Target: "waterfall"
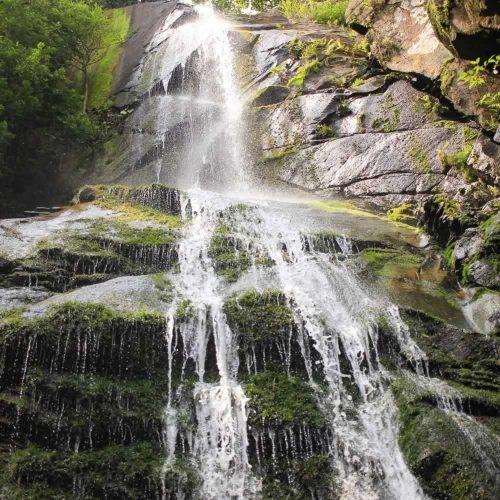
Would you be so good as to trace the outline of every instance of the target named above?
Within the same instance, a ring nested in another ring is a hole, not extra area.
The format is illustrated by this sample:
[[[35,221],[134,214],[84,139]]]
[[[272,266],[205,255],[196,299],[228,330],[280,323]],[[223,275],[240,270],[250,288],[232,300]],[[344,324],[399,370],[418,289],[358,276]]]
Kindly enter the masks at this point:
[[[165,500],[254,500],[275,498],[325,500],[425,500],[430,492],[423,476],[422,486],[406,462],[405,429],[414,432],[412,416],[405,415],[397,384],[402,381],[447,423],[459,429],[471,457],[485,469],[488,481],[498,475],[500,456],[485,422],[466,414],[459,390],[432,376],[432,351],[424,352],[413,338],[412,317],[397,306],[377,284],[365,278],[370,271],[361,249],[395,255],[410,240],[393,234],[400,228],[373,216],[354,228],[369,236],[358,240],[342,230],[361,215],[321,212],[310,204],[264,194],[251,181],[251,163],[238,79],[231,26],[209,7],[178,3],[151,39],[128,90],[134,89],[137,107],[126,111],[128,184],[155,182],[152,186],[99,188],[111,208],[75,208],[59,217],[18,225],[51,239],[58,226],[68,240],[76,232],[98,254],[94,259],[53,248],[37,251],[49,264],[57,259],[61,282],[56,289],[65,292],[77,275],[104,274],[102,283],[80,287],[10,315],[0,352],[1,407],[14,412],[10,431],[15,458],[9,465],[11,487],[70,488],[74,498],[124,495]],[[150,228],[164,235],[146,246],[139,232]],[[92,209],[99,223],[109,217],[116,221],[115,235],[110,225],[93,225]],[[379,224],[383,224],[394,244],[377,239]],[[118,228],[135,231],[128,243],[118,239]],[[17,247],[26,240],[16,237],[11,244]],[[35,445],[24,450],[23,438]],[[128,264],[119,276],[122,261]]]
[[[242,107],[234,74],[235,68],[229,35],[229,25],[214,13],[210,6],[200,5],[193,10],[180,4],[167,18],[150,43],[141,67],[138,86],[147,92],[147,101],[135,115],[130,126],[133,132],[132,160],[134,169],[146,170],[138,179],[142,182],[146,179],[186,188],[201,187],[220,190],[235,182],[242,186],[245,181],[245,155],[241,140],[243,123],[240,119]]]

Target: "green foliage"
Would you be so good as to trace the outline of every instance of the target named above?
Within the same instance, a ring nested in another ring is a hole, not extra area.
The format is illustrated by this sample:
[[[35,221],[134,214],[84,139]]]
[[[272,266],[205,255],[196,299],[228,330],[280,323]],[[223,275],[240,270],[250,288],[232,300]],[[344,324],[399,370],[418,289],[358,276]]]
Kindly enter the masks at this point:
[[[246,393],[250,399],[250,422],[256,426],[267,425],[277,426],[282,425],[298,425],[303,424],[317,428],[324,424],[324,418],[317,404],[313,389],[303,380],[298,377],[289,377],[285,374],[277,372],[268,371],[252,376],[245,385]]]
[[[332,126],[326,124],[322,124],[317,127],[316,131],[316,135],[320,138],[322,139],[333,138],[335,137],[335,132]]]
[[[130,17],[125,11],[117,9],[109,12],[109,27],[107,35],[103,41],[102,58],[91,71],[89,77],[89,107],[98,107],[106,105],[108,100],[111,96],[114,71],[120,59],[122,52],[122,44],[126,39],[129,30],[130,22]]]
[[[317,3],[314,14],[314,21],[320,24],[345,24],[345,15],[346,11],[349,1],[343,0],[338,0],[334,1],[330,0],[331,1],[321,2]]]
[[[302,66],[297,69],[296,73],[288,82],[288,87],[303,87],[305,81],[307,77],[313,73],[318,73],[324,65],[318,60],[316,59],[307,62]]]
[[[478,106],[490,112],[492,116],[489,119],[486,124],[486,128],[493,131],[500,125],[500,92],[493,93],[487,92],[481,98],[478,103]]]
[[[104,94],[109,91],[112,71],[117,52],[116,48],[123,40],[128,21],[123,13],[108,15],[96,2],[84,0],[1,0],[0,5],[0,176],[3,189],[14,192],[20,183],[35,182],[36,176],[46,179],[37,169],[43,163],[43,169],[50,174],[58,155],[58,149],[70,142],[89,145],[98,140],[104,132],[103,115],[96,112],[87,115],[87,99],[91,73],[94,65],[102,60],[103,65],[95,67],[94,105],[104,105]],[[112,19],[118,19],[122,21],[116,24]]]
[[[471,68],[459,74],[459,80],[467,83],[470,89],[473,89],[482,85],[485,84],[484,76],[490,69],[495,74],[497,74],[500,66],[500,55],[494,55],[483,61],[479,57],[475,60],[471,62]]]
[[[362,78],[357,78],[351,83],[350,87],[353,89],[354,89],[362,85],[363,85],[364,81]]]
[[[325,0],[321,1],[301,0],[280,0],[281,7],[286,17],[293,21],[311,20],[320,24],[345,24],[345,13],[349,2],[346,0]]]

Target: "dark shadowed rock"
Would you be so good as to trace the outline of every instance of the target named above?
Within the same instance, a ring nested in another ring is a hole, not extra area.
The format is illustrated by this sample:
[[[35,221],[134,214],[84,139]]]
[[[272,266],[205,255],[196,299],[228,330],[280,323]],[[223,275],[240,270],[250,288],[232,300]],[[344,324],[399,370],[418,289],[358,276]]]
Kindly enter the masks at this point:
[[[97,199],[97,194],[95,190],[91,187],[86,187],[81,190],[80,190],[78,194],[78,198],[77,202],[82,203],[86,203],[94,201]]]
[[[290,88],[285,86],[276,85],[272,85],[263,89],[253,100],[251,104],[253,106],[265,106],[279,103],[283,101],[287,98],[290,93]]]

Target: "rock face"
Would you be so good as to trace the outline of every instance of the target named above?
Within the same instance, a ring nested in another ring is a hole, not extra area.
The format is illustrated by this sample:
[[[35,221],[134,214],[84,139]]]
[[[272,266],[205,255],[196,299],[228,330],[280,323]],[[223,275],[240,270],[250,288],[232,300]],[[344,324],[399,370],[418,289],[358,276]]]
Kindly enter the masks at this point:
[[[498,211],[500,147],[483,128],[495,128],[496,113],[480,103],[486,92],[495,92],[499,84],[498,76],[491,72],[491,66],[478,72],[485,82],[471,89],[462,76],[472,67],[469,62],[460,58],[454,46],[444,44],[436,30],[431,1],[362,2],[352,1],[348,10],[348,19],[358,31],[367,33],[365,38],[348,37],[339,27],[329,32],[309,26],[301,30],[293,27],[280,30],[253,31],[245,53],[253,53],[255,71],[247,89],[249,96],[263,94],[276,85],[287,86],[291,91],[284,100],[255,103],[253,96],[249,100],[251,129],[259,175],[273,184],[329,195],[336,194],[366,200],[385,210],[400,206],[418,206],[419,222],[444,246],[452,243],[469,227],[476,236],[470,256],[456,258],[456,268],[465,284],[496,288],[494,257],[485,252],[484,233],[477,227]],[[436,91],[429,93],[428,79],[439,81],[443,95],[450,100],[455,109]],[[481,29],[494,29],[492,18],[478,22],[490,27]],[[445,18],[459,20],[455,10]],[[461,250],[461,242],[455,249],[458,254]],[[382,65],[384,70],[374,62],[373,57]]]
[[[438,78],[443,63],[452,55],[442,44],[434,32],[433,27],[427,13],[425,0],[403,0],[392,2],[381,0],[366,2],[356,0],[350,3],[347,16],[349,22],[362,26],[367,29],[372,51],[376,58],[390,69],[395,71],[419,73],[429,78]]]
[[[500,14],[490,1],[475,2],[471,1],[453,3],[443,0],[407,0],[390,2],[378,0],[368,2],[353,0],[347,9],[347,19],[354,28],[367,34],[372,53],[383,66],[391,70],[421,75],[427,78],[441,80],[441,92],[452,102],[456,110],[477,119],[483,127],[495,130],[499,120],[498,113],[493,104],[487,105],[488,98],[497,94],[500,89],[500,80],[492,62],[479,73],[484,83],[471,85],[462,80],[461,76],[472,68],[470,62],[479,58],[482,64],[491,57],[495,57],[495,47],[500,28]]]

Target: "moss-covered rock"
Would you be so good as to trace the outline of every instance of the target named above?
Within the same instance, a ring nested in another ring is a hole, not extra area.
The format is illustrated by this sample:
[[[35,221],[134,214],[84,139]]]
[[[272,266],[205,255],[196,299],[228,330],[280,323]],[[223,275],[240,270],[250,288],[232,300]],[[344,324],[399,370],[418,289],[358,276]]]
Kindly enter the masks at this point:
[[[115,375],[125,379],[137,375],[150,377],[155,373],[163,373],[167,354],[166,341],[164,337],[165,318],[158,314],[142,312],[129,314],[117,312],[102,305],[70,303],[54,306],[46,315],[32,318],[23,317],[22,310],[10,311],[2,315],[0,323],[0,348],[4,362],[0,380],[0,384],[18,385],[26,375],[26,370],[34,366],[46,369],[54,373],[66,372],[88,374]],[[18,349],[25,353],[26,357],[25,363],[16,363],[16,353]]]
[[[239,336],[240,340],[243,344],[264,343],[270,342],[274,339],[287,338],[294,325],[293,315],[286,302],[286,297],[278,290],[268,290],[261,292],[257,290],[250,290],[240,295],[230,297],[225,301],[224,310],[229,324]]]
[[[177,216],[181,215],[181,193],[177,189],[171,188],[162,184],[153,184],[146,186],[142,186],[130,188],[125,186],[114,185],[110,186],[99,185],[93,186],[85,186],[80,189],[73,200],[75,204],[92,202],[105,207],[116,208],[121,207],[126,210],[126,205],[130,205],[129,210],[137,210],[144,209],[144,217],[151,216],[151,218],[158,214]],[[151,208],[152,212],[147,211]]]
[[[158,497],[161,488],[160,471],[162,460],[161,453],[148,443],[142,442],[129,446],[117,445],[98,451],[70,452],[52,451],[32,446],[14,452],[9,459],[7,469],[4,474],[1,494],[9,498],[68,498],[73,496],[74,486],[78,485],[79,492],[86,498],[121,498],[132,499]]]
[[[239,233],[238,224],[241,217],[252,217],[251,209],[245,205],[233,205],[220,214],[220,219],[216,227],[210,243],[209,253],[212,260],[215,272],[220,276],[224,277],[230,283],[238,280],[241,275],[253,266],[260,267],[268,267],[274,264],[266,252],[254,245],[252,235],[247,235],[243,239]]]
[[[249,406],[250,410],[250,422],[252,426],[271,426],[304,425],[315,428],[325,425],[325,420],[320,410],[312,387],[299,377],[289,377],[284,373],[269,371],[249,377],[245,385],[246,392],[250,400]]]
[[[494,470],[498,465],[498,456],[489,457],[493,465],[491,469],[477,453],[473,440],[480,436],[468,436],[467,429],[468,424],[467,420],[437,408],[430,395],[421,389],[408,377],[399,377],[392,386],[400,412],[400,434],[399,441],[401,448],[410,467],[420,480],[426,492],[434,498],[446,498],[452,500],[463,500],[471,498],[484,499],[494,498],[497,485],[497,478]],[[496,439],[492,436],[485,436],[485,439]]]

